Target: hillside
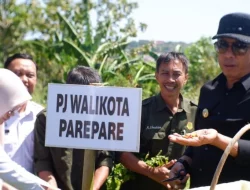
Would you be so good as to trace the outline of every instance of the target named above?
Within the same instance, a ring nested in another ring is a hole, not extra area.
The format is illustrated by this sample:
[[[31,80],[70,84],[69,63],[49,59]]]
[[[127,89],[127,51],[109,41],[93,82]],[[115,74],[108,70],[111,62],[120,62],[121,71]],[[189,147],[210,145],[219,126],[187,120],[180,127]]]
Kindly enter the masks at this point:
[[[179,45],[181,46],[182,50],[186,48],[189,44],[182,42],[171,42],[157,41],[141,40],[137,41],[132,41],[127,47],[128,50],[139,47],[143,45],[149,44],[152,43],[153,45],[152,51],[158,53],[162,53],[175,50],[176,46]]]

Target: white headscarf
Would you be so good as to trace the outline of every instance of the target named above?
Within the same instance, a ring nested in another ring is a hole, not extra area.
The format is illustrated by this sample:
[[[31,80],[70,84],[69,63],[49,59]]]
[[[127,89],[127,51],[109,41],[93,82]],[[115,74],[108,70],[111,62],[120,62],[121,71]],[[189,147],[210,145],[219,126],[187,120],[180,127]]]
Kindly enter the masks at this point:
[[[0,117],[1,117],[10,110],[14,108],[14,107],[31,99],[32,98],[24,85],[18,76],[11,71],[7,69],[0,68]]]

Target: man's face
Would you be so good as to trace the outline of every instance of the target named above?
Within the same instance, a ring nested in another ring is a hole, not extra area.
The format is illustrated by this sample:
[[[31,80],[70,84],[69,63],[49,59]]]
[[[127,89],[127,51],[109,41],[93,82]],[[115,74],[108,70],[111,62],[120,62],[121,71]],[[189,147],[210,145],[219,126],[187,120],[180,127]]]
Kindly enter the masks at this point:
[[[36,85],[37,79],[36,67],[34,63],[30,60],[29,59],[25,59],[17,58],[18,59],[14,59],[10,64],[7,69],[11,70],[13,72],[21,79],[23,83],[26,87],[29,93],[32,94]]]
[[[186,82],[188,77],[189,76],[185,73],[185,69],[181,61],[177,60],[173,60],[168,63],[162,63],[159,68],[159,71],[155,73],[155,76],[158,83],[160,87],[162,96],[179,96],[180,91]]]
[[[219,41],[221,40],[229,45],[231,47],[228,47],[226,51],[222,53],[219,52],[218,55],[218,61],[221,68],[228,81],[230,81],[234,82],[238,81],[244,76],[249,73],[250,73],[250,49],[248,48],[244,54],[240,55],[233,53],[232,48],[232,44],[239,41],[235,40],[237,39],[227,38],[221,38],[223,39],[219,39]]]

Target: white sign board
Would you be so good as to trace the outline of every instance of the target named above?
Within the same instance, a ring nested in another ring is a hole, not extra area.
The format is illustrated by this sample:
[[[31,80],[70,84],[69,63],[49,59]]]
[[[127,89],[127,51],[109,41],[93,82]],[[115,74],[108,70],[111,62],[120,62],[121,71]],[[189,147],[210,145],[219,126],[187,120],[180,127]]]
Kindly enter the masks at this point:
[[[141,104],[142,90],[138,88],[109,87],[105,86],[78,85],[66,84],[48,84],[48,91],[47,112],[46,135],[45,145],[52,147],[59,147],[85,149],[104,150],[139,152],[140,131],[141,111]]]

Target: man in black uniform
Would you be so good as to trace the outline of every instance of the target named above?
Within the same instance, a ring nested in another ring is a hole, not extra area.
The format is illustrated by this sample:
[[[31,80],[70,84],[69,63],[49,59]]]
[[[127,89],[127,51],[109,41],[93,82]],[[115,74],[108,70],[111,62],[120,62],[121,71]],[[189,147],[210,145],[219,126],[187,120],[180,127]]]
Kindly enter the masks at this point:
[[[178,160],[171,170],[170,176],[174,176],[177,171],[184,168],[191,176],[191,187],[205,186],[210,185],[216,168],[225,149],[233,136],[243,127],[250,122],[250,116],[249,112],[250,106],[250,15],[242,13],[234,13],[225,15],[221,18],[217,34],[212,38],[218,40],[215,43],[215,48],[218,54],[218,61],[222,71],[220,75],[213,80],[204,85],[201,89],[197,113],[195,129],[196,129],[196,137],[187,139],[178,134],[168,136],[170,140],[184,145],[193,146],[188,148],[179,161]],[[236,143],[230,153],[224,166],[219,179],[219,183],[241,180],[250,180],[249,170],[250,172],[250,132],[243,135],[241,140]],[[171,186],[180,186],[187,180],[187,176],[183,181],[176,180]]]

